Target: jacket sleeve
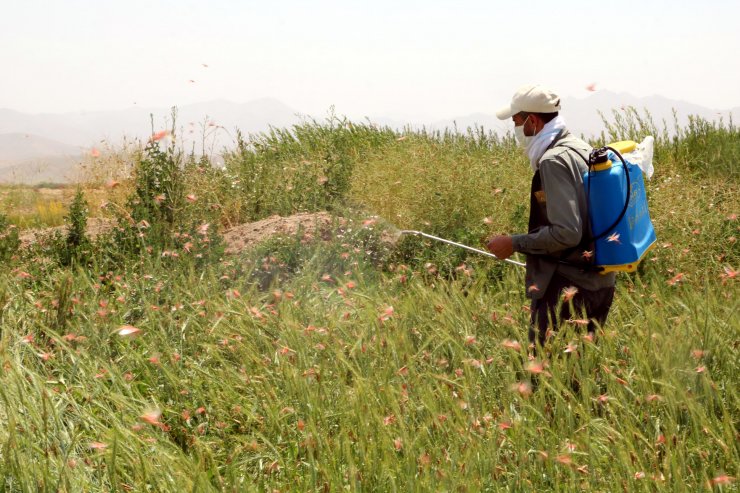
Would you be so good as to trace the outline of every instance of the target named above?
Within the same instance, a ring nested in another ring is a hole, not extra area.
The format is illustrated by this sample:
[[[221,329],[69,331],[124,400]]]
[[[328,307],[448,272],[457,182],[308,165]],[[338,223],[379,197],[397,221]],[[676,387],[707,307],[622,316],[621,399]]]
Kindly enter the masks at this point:
[[[550,225],[541,227],[528,234],[514,235],[512,239],[514,250],[527,254],[553,254],[578,245],[582,239],[583,227],[578,202],[578,194],[581,183],[567,164],[562,154],[540,162],[540,173],[546,201],[545,206],[547,217]]]

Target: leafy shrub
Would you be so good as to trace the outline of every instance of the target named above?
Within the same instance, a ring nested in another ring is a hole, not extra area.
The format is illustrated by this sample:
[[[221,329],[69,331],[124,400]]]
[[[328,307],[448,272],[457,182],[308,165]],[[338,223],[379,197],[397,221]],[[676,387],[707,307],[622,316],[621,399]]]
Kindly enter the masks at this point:
[[[172,146],[162,150],[159,143],[152,140],[146,146],[143,153],[134,170],[134,190],[127,203],[129,219],[128,224],[143,225],[148,224],[149,234],[149,244],[160,242],[163,246],[167,243],[169,235],[174,231],[178,213],[181,209],[185,201],[182,170],[180,166],[181,156]]]
[[[10,224],[6,215],[0,213],[0,261],[6,262],[7,261],[16,254],[20,246],[20,242],[19,238],[18,229],[15,225]]]
[[[191,160],[186,162],[182,153],[174,145],[174,129],[173,138],[168,146],[151,139],[138,155],[133,166],[133,182],[132,191],[122,207],[113,208],[112,212],[117,220],[117,227],[109,234],[101,236],[97,241],[100,269],[114,268],[143,255],[161,256],[165,262],[182,263],[191,258],[197,265],[202,265],[221,255],[223,250],[218,232],[219,208],[204,207],[201,199],[193,193],[187,194],[185,174],[195,175],[198,165],[211,168],[207,161],[196,163]]]
[[[61,234],[55,239],[56,249],[56,254],[61,265],[66,266],[79,262],[85,263],[89,263],[91,259],[90,242],[86,235],[87,220],[89,212],[87,202],[82,191],[78,189],[70,206],[69,213],[65,218],[65,222],[67,230],[66,236],[62,241]]]
[[[86,231],[88,212],[88,205],[83,193],[79,188],[70,207],[69,215],[64,217],[67,224],[67,244],[72,248],[77,248],[83,245],[87,242]]]
[[[64,218],[66,233],[58,229],[39,234],[37,238],[37,243],[32,250],[36,254],[51,259],[55,264],[66,267],[77,264],[89,265],[94,262],[92,249],[92,245],[86,234],[87,221],[89,212],[87,201],[81,189],[77,189],[68,211]]]

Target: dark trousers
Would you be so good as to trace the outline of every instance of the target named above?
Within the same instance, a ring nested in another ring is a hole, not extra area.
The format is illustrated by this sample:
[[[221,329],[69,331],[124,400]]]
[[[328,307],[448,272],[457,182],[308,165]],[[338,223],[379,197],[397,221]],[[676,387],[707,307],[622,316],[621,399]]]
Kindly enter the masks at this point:
[[[597,325],[602,326],[605,322],[613,301],[615,288],[611,287],[590,291],[578,287],[578,292],[573,296],[570,302],[562,302],[563,290],[572,286],[576,287],[573,282],[555,273],[542,298],[532,301],[531,308],[531,325],[529,331],[529,342],[544,345],[549,329],[556,330],[563,323],[573,319],[581,319],[582,316],[588,319],[587,329],[589,333],[594,333]]]

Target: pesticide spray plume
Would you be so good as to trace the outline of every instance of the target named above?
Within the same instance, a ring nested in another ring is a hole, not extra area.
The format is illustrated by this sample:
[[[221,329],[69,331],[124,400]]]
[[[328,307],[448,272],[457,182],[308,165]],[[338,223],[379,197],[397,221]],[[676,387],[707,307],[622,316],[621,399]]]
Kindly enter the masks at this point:
[[[398,238],[403,235],[411,235],[420,236],[441,242],[483,255],[515,265],[522,267],[526,267],[526,264],[510,259],[500,259],[491,253],[462,244],[434,236],[420,231],[412,230],[398,230]]]
[[[397,227],[389,221],[379,216],[373,216],[373,222],[383,228],[382,238],[387,244],[394,245],[405,235],[419,236],[441,242],[479,254],[509,263],[521,267],[526,267],[526,264],[512,259],[500,259],[491,253],[486,251],[475,248],[422,232],[415,230],[403,230]]]

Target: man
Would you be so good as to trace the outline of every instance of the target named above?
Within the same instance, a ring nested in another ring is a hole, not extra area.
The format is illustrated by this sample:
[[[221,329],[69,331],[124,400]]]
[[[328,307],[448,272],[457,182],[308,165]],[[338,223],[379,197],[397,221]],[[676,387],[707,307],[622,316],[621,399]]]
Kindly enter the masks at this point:
[[[526,254],[526,291],[531,300],[531,326],[529,332],[530,343],[544,345],[550,328],[556,329],[560,323],[578,318],[583,311],[588,319],[587,331],[592,337],[597,326],[605,323],[614,295],[615,273],[603,275],[589,268],[593,255],[593,245],[587,207],[587,199],[582,176],[588,169],[587,160],[592,147],[568,131],[560,115],[560,98],[552,91],[539,85],[528,85],[520,89],[513,97],[510,105],[497,112],[497,117],[502,120],[512,118],[515,126],[515,135],[527,154],[534,174],[531,187],[529,229],[527,234],[493,236],[487,244],[488,249],[500,259],[508,258],[514,251]]]

